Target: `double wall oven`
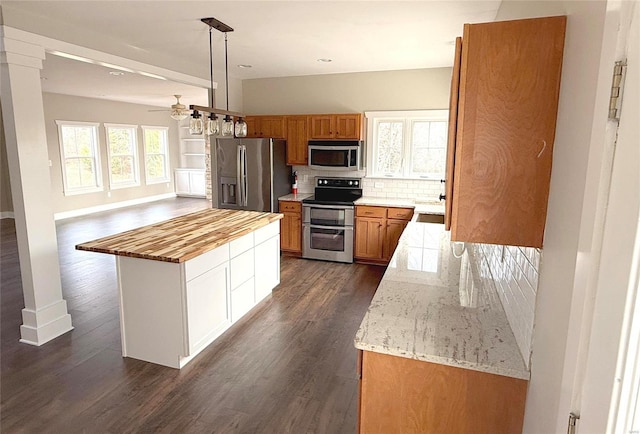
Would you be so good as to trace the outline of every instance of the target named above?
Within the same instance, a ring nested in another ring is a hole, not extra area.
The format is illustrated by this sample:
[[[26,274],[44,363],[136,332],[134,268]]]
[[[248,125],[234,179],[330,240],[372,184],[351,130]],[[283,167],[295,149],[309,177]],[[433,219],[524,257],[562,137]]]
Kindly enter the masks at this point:
[[[303,200],[303,222],[303,239],[302,254],[303,258],[326,260],[340,262],[353,262],[354,225],[354,202],[362,196],[361,180],[357,178],[347,178],[315,177],[315,196]]]

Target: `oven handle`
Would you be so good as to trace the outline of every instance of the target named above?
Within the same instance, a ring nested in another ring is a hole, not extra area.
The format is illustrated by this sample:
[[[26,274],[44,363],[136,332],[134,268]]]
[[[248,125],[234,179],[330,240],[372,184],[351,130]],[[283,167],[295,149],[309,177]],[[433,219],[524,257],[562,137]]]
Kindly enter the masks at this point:
[[[354,209],[354,206],[350,205],[333,205],[311,204],[304,204],[303,202],[303,207],[308,208],[321,208],[328,209],[347,210]]]
[[[323,229],[338,230],[353,231],[353,226],[334,226],[316,225],[305,223],[303,223],[303,228],[309,227],[310,228]]]

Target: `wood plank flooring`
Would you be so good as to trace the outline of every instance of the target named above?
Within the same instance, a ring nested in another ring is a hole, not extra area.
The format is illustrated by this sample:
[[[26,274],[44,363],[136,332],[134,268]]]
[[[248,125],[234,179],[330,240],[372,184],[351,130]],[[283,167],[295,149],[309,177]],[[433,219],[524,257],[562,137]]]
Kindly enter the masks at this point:
[[[281,283],[270,296],[180,371],[121,356],[115,264],[113,256],[74,250],[75,244],[206,208],[205,200],[178,198],[129,208],[61,221],[57,225],[63,291],[75,329],[39,348],[18,343],[23,304],[13,220],[1,219],[0,364],[1,407],[0,431],[4,433],[82,433],[172,432],[189,433],[356,433],[357,399],[356,355],[353,338],[384,271],[382,267],[314,261],[282,256]]]

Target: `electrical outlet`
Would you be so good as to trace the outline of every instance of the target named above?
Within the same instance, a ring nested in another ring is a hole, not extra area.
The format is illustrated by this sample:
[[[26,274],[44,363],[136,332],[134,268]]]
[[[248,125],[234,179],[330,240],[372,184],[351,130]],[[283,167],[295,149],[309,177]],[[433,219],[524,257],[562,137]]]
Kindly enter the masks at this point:
[[[375,188],[384,188],[384,183],[382,182],[375,182],[374,185]]]

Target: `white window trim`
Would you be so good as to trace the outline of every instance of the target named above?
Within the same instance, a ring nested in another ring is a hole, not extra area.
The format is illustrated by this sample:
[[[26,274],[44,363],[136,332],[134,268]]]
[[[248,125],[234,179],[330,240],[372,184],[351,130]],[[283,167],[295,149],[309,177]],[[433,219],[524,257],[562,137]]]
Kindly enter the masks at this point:
[[[105,140],[107,151],[108,162],[107,163],[109,178],[109,186],[111,190],[113,190],[140,186],[140,179],[138,143],[138,125],[120,124],[115,124],[105,123]],[[112,179],[111,160],[111,152],[109,138],[109,128],[130,128],[134,130],[134,139],[133,152],[134,162],[133,166],[134,176],[134,181],[119,183],[114,183]]]
[[[143,134],[143,140],[142,147],[143,145],[144,162],[143,162],[145,173],[145,184],[150,185],[168,182],[170,182],[170,166],[169,143],[169,133],[168,135],[169,128],[165,126],[145,126],[141,126]],[[166,176],[163,178],[157,178],[153,180],[149,179],[147,164],[146,134],[146,131],[151,129],[156,130],[161,130],[165,131],[165,172]]]
[[[417,121],[444,121],[448,122],[449,113],[449,109],[426,109],[422,110],[388,111],[371,111],[365,112],[365,117],[367,128],[367,132],[365,145],[366,149],[366,170],[365,177],[371,179],[375,179],[438,180],[442,177],[408,175],[409,170],[403,168],[403,175],[390,176],[374,174],[374,161],[375,153],[373,148],[374,144],[374,130],[376,121],[396,121],[400,120],[404,122],[404,129],[403,133],[407,138],[411,132],[411,123]],[[409,141],[405,139],[403,153],[411,157],[411,151]]]
[[[78,195],[103,191],[104,189],[102,181],[102,177],[100,157],[100,147],[98,137],[98,131],[100,123],[77,121],[54,120],[58,128],[59,150],[63,183],[63,194],[66,196]],[[62,126],[87,126],[95,128],[94,132],[95,148],[94,150],[96,185],[95,187],[70,188],[67,184],[67,179],[64,147],[63,143],[62,130]]]

